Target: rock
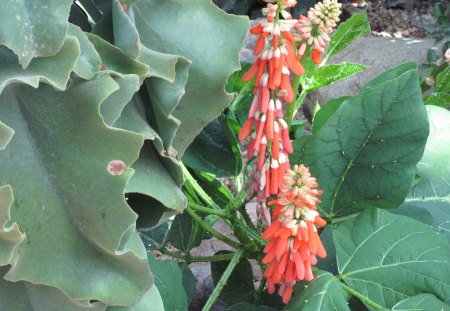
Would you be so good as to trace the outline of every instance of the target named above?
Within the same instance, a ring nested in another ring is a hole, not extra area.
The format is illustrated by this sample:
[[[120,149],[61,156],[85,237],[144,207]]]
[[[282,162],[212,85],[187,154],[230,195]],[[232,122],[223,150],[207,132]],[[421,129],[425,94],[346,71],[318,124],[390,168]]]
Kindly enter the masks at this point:
[[[310,103],[318,100],[321,105],[325,104],[328,100],[344,96],[351,96],[356,95],[365,84],[381,73],[390,69],[402,63],[409,62],[414,62],[420,65],[426,62],[426,57],[428,49],[434,46],[434,39],[396,38],[369,37],[365,37],[360,39],[342,51],[330,58],[328,64],[346,62],[358,63],[370,67],[363,71],[336,83],[311,92],[307,99]]]

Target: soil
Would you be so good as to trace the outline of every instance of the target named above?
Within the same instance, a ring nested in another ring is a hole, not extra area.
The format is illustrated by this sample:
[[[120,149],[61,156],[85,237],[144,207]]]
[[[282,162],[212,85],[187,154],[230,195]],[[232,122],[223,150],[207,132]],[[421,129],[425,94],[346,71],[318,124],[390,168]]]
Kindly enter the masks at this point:
[[[439,1],[433,0],[366,0],[351,0],[343,6],[344,18],[354,13],[359,12],[366,11],[369,19],[373,34],[377,36],[392,37],[400,38],[404,37],[427,38],[427,32],[423,25],[435,23],[434,13],[434,9],[437,2],[442,3],[446,8],[449,4],[449,0],[443,0]]]

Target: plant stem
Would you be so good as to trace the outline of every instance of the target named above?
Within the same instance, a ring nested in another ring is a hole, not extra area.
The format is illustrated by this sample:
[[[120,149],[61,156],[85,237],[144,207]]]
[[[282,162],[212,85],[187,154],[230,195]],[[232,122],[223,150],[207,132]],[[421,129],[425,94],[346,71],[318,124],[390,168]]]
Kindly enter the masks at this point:
[[[220,294],[223,288],[226,284],[231,274],[243,255],[244,255],[244,249],[239,249],[233,256],[228,266],[222,275],[220,279],[206,303],[202,310],[203,311],[209,311],[212,307],[216,301]]]
[[[288,125],[289,131],[291,126],[291,125],[296,113],[303,103],[308,93],[309,92],[304,89],[303,88],[300,94],[293,103],[287,105],[286,112],[286,121]]]
[[[189,183],[194,190],[205,203],[215,209],[219,209],[220,211],[220,208],[212,199],[202,188],[197,182],[196,180],[190,173],[183,163],[181,163],[182,170],[187,182]]]
[[[257,294],[256,297],[256,303],[259,303],[261,295],[264,289],[266,282],[266,280],[264,276],[263,276],[261,280],[256,294]]]
[[[189,207],[184,210],[191,216],[191,217],[201,225],[204,229],[208,231],[215,237],[225,243],[237,249],[240,247],[240,244],[232,240],[225,236],[217,230],[215,229],[206,222],[200,217]]]
[[[357,298],[368,305],[374,308],[379,310],[383,309],[383,307],[370,299],[367,297],[361,294],[353,289],[342,283],[341,284],[342,288],[350,294]]]
[[[222,217],[228,218],[229,216],[229,215],[226,211],[213,209],[212,208],[204,207],[200,205],[193,203],[188,203],[188,206],[193,209],[197,211],[215,215]]]
[[[331,224],[336,224],[347,220],[350,219],[357,217],[361,212],[357,212],[349,215],[333,218],[327,219],[327,221]]]
[[[231,259],[234,255],[234,253],[221,254],[217,255],[209,256],[196,256],[184,255],[173,252],[168,250],[164,248],[158,250],[163,254],[188,262],[208,262],[223,261],[227,261]]]

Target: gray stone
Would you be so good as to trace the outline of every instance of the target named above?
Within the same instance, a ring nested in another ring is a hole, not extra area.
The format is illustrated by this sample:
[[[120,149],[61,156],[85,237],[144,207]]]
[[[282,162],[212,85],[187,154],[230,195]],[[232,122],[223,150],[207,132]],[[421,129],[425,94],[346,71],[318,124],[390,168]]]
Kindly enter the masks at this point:
[[[357,63],[370,67],[363,71],[336,83],[311,92],[307,99],[310,103],[316,100],[322,105],[331,99],[346,96],[355,96],[365,84],[381,73],[390,69],[402,63],[409,62],[414,62],[420,65],[426,62],[426,57],[428,49],[434,46],[434,39],[394,38],[372,37],[365,37],[358,40],[344,50],[332,56],[328,62],[329,64],[347,62]]]

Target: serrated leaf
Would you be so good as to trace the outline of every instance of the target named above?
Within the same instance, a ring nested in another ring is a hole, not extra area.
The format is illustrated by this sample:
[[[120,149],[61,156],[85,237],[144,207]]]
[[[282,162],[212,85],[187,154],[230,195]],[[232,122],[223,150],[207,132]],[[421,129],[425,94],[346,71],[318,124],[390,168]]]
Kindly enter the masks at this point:
[[[242,169],[242,159],[238,141],[236,136],[228,124],[224,116],[222,115],[214,120],[206,126],[198,136],[194,140],[185,153],[182,160],[187,166],[197,172],[203,172],[212,174],[218,177],[224,177],[237,176]]]
[[[435,91],[438,92],[445,92],[449,93],[450,91],[450,66],[447,66],[444,70],[437,75]],[[448,102],[447,106],[450,105],[450,100],[448,100]]]
[[[187,296],[182,283],[182,272],[177,263],[171,260],[157,260],[152,253],[148,253],[148,261],[155,279],[155,286],[157,287],[163,301],[165,311],[184,311],[188,309]]]
[[[314,114],[313,125],[313,133],[317,133],[322,126],[327,122],[329,118],[333,115],[343,102],[349,98],[351,98],[347,96],[346,96],[335,99],[333,99],[329,101],[323,106],[321,108],[318,112]]]
[[[33,1],[21,0],[16,1],[9,1],[2,3],[2,8],[0,11],[0,45],[4,45],[10,49],[18,56],[20,65],[25,68],[29,65],[33,58],[50,56],[56,54],[63,44],[68,26],[68,20],[70,8],[72,4],[72,0],[37,0]]]
[[[324,190],[321,207],[322,211],[332,216],[350,213],[358,209],[371,207],[394,208],[401,204],[409,191],[415,172],[415,166],[422,156],[428,133],[428,122],[425,108],[422,102],[416,64],[409,63],[401,65],[381,75],[366,85],[359,94],[344,101],[337,110],[303,147],[303,162],[311,168],[312,173],[318,180],[320,188]]]
[[[230,304],[235,304],[239,302],[252,302],[255,294],[255,290],[253,280],[253,274],[250,262],[245,258],[241,258],[239,262],[232,272],[221,292],[220,297],[226,302]],[[220,278],[228,266],[231,261],[219,261],[215,262],[211,262],[211,273],[215,286],[219,282]],[[219,251],[214,255],[230,253],[229,251]]]
[[[99,104],[119,87],[106,73],[96,79],[91,81],[74,80],[70,88],[63,93],[43,84],[37,89],[18,84],[8,86],[0,96],[0,116],[15,130],[15,135],[4,151],[0,152],[0,184],[9,183],[14,190],[15,201],[11,213],[11,218],[26,235],[26,239],[20,244],[11,261],[12,266],[5,278],[10,281],[26,280],[30,282],[58,287],[74,299],[85,300],[99,300],[111,305],[130,305],[138,301],[151,285],[152,281],[146,260],[145,250],[135,230],[136,216],[127,205],[122,193],[132,173],[128,167],[136,160],[143,140],[142,136],[121,130],[113,130],[105,125],[99,113]],[[123,172],[120,165],[111,173],[107,170],[113,159],[123,161]],[[37,262],[40,269],[35,269]]]
[[[450,250],[445,239],[439,236],[428,226],[407,217],[392,214],[380,209],[370,209],[363,212],[357,217],[341,223],[333,231],[339,272],[342,279],[349,286],[361,294],[385,308],[390,308],[403,299],[425,292],[434,294],[441,299],[446,299],[450,294]]]
[[[347,301],[349,297],[347,293],[342,289],[341,284],[330,272],[321,271],[307,287],[302,290],[298,296],[294,296],[291,301],[283,310],[290,311],[300,310],[305,311],[350,311]],[[302,286],[301,284],[297,286]]]
[[[75,301],[71,299],[64,293],[60,290],[54,287],[34,284],[25,281],[11,282],[7,281],[3,277],[8,270],[8,267],[0,267],[0,310],[29,311],[105,311],[107,306],[99,302],[91,303],[88,301]]]
[[[447,108],[450,104],[450,95],[449,93],[439,92],[434,92],[424,97],[424,103],[427,105],[432,105],[444,108]]]
[[[155,52],[182,56],[192,61],[188,80],[186,86],[186,93],[175,108],[173,115],[181,124],[174,141],[174,147],[178,152],[180,157],[205,125],[218,116],[223,109],[232,99],[224,90],[228,76],[239,68],[238,54],[243,46],[245,36],[249,26],[248,20],[243,17],[227,15],[208,0],[197,0],[188,2],[181,0],[158,1],[154,0],[143,0],[129,6],[127,12],[129,16],[133,16],[142,44]],[[232,32],[233,36],[225,35]],[[210,43],[214,37],[214,44]],[[157,103],[161,106],[165,103]]]
[[[442,108],[431,106],[426,106],[430,123],[430,132],[423,157],[417,165],[417,173],[420,177],[418,181],[412,188],[403,205],[398,209],[393,212],[411,217],[430,225],[439,233],[444,235],[450,241],[450,181],[448,177],[450,174],[450,146],[448,143],[450,140],[450,112]]]
[[[74,36],[78,39],[80,46],[80,55],[75,66],[74,71],[81,78],[90,80],[95,76],[100,69],[102,62],[100,56],[96,50],[93,45],[89,40],[84,32],[78,27],[72,24],[69,24],[69,28],[67,34],[70,36]]]
[[[19,64],[16,56],[11,51],[4,47],[0,46],[0,95],[4,88],[10,84],[19,82],[27,84],[34,87],[38,87],[40,80],[49,84],[60,90],[64,90],[69,79],[70,73],[74,68],[80,53],[80,47],[78,41],[75,37],[67,37],[58,53],[54,56],[34,59],[29,65],[27,69],[23,69]]]
[[[344,22],[340,23],[335,33],[331,36],[331,40],[326,54],[325,59],[327,59],[332,55],[337,53],[345,48],[358,38],[366,35],[370,33],[371,29],[369,23],[366,13],[357,13],[351,15],[351,17]]]
[[[342,63],[340,64],[332,64],[319,67],[315,70],[312,78],[312,82],[308,83],[305,90],[311,90],[325,86],[341,80],[358,72],[365,70],[367,67],[359,64],[351,63]]]
[[[396,304],[392,309],[394,311],[438,311],[436,310],[443,311],[450,311],[450,306],[446,304],[435,296],[431,294],[418,294],[420,295],[413,296],[405,299]]]
[[[8,264],[10,262],[13,252],[18,245],[22,242],[25,237],[20,231],[17,223],[9,224],[10,218],[10,208],[14,200],[13,197],[13,193],[11,187],[8,185],[0,187],[0,266]]]

